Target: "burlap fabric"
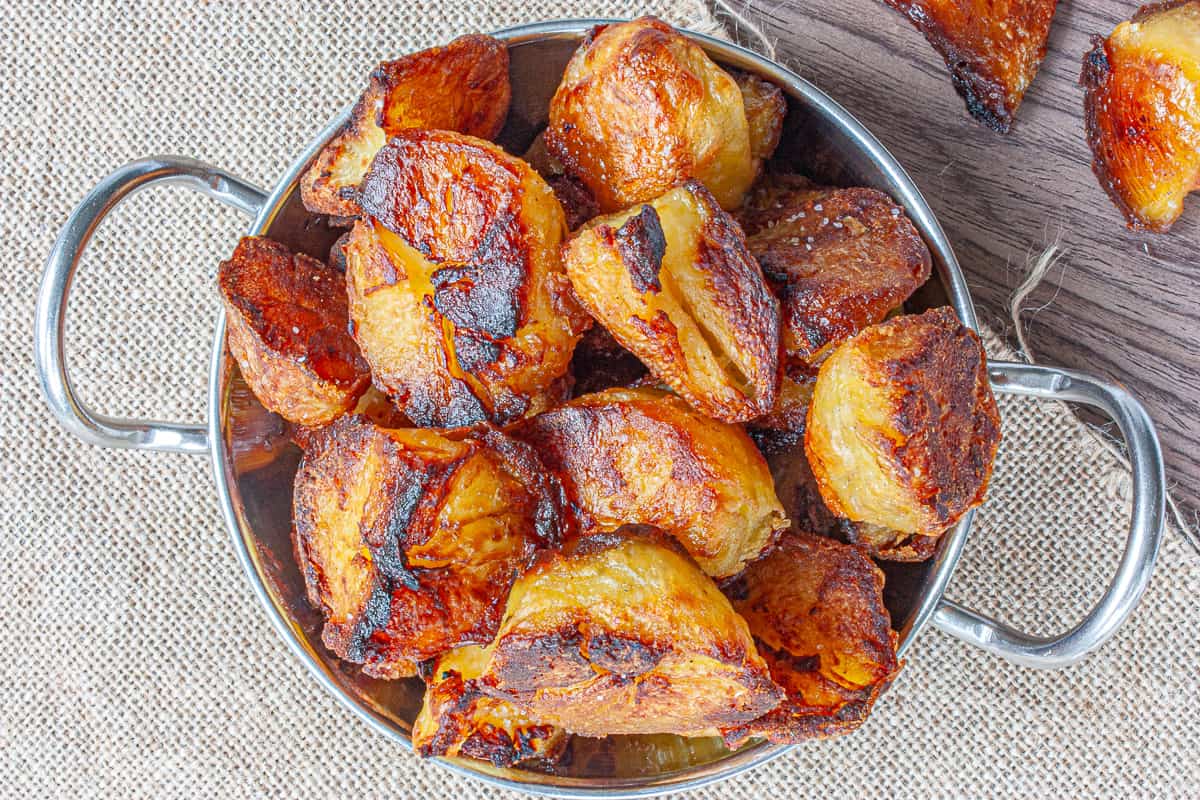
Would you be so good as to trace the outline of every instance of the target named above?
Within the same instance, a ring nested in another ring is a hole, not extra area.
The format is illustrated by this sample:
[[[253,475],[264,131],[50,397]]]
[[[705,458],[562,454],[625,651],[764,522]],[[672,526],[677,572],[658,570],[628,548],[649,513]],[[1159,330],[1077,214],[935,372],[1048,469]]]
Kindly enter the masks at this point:
[[[30,352],[34,294],[43,259],[73,203],[103,174],[126,160],[163,151],[197,156],[267,187],[381,57],[447,40],[456,34],[544,18],[658,11],[674,21],[711,22],[696,0],[638,5],[622,2],[371,3],[154,3],[29,4],[0,0],[3,160],[0,182],[0,236],[9,254],[0,351],[4,412],[0,422],[0,797],[482,797],[491,791],[417,759],[369,730],[318,689],[274,634],[256,605],[228,544],[205,459],[107,450],[81,445],[49,420],[38,391]],[[1199,796],[1200,564],[1169,532],[1154,580],[1138,612],[1105,649],[1080,666],[1054,674],[1020,670],[929,630],[913,648],[905,671],[863,731],[839,741],[809,744],[764,769],[698,793],[701,797],[868,797]],[[81,270],[69,323],[74,374],[85,396],[106,412],[201,420],[215,299],[213,269],[246,225],[236,214],[196,196],[163,192],[134,197],[101,230]],[[950,594],[1043,633],[1068,624],[1091,605],[1109,576],[1124,534],[1128,477],[1109,453],[1060,408],[1004,401],[1004,443],[991,493]]]

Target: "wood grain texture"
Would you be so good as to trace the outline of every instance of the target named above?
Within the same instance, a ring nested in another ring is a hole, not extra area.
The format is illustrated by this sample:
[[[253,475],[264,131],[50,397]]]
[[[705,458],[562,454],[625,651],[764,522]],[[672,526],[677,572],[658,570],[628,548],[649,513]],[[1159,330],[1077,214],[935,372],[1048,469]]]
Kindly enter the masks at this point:
[[[1200,506],[1200,350],[1200,301],[1192,296],[1200,275],[1200,194],[1191,200],[1170,234],[1131,233],[1092,174],[1083,127],[1079,66],[1093,34],[1107,35],[1118,22],[1135,12],[1137,4],[1107,0],[1060,3],[1051,32],[1048,53],[1008,135],[995,133],[970,119],[941,59],[907,20],[877,0],[843,0],[837,4],[812,0],[752,1],[737,7],[774,42],[779,60],[826,91],[873,131],[907,169],[942,222],[964,269],[982,319],[1008,331],[1007,300],[1022,278],[1027,260],[1056,240],[1067,253],[1025,305],[1028,340],[1037,360],[1088,371],[1123,383],[1148,405],[1161,434],[1171,487],[1190,520]]]

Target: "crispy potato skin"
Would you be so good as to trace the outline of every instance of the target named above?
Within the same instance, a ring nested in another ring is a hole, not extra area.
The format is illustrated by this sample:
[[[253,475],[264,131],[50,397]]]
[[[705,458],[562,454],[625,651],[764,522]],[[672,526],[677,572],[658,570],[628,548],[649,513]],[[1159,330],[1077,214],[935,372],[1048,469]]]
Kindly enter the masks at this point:
[[[880,321],[931,277],[931,255],[912,222],[888,196],[872,189],[816,187],[791,175],[767,180],[739,215],[748,235],[748,246],[781,300],[783,349],[788,358],[812,364],[825,355],[827,348]]]
[[[413,724],[412,737],[413,747],[420,756],[466,757],[489,762],[496,767],[507,767],[533,759],[551,763],[559,759],[568,741],[568,735],[561,728],[543,724],[513,704],[484,694],[478,680],[487,661],[487,650],[480,646],[470,645],[455,649],[438,658],[432,667],[422,708]]]
[[[613,389],[581,397],[521,424],[513,434],[531,443],[549,470],[560,480],[585,532],[614,530],[626,525],[651,525],[677,538],[705,572],[718,578],[732,575],[760,554],[787,524],[764,460],[742,428],[713,420],[694,411],[678,397],[654,388]]]
[[[513,586],[505,616],[480,682],[489,694],[516,702],[540,719],[586,737],[628,733],[674,733],[682,735],[711,735],[715,729],[745,723],[778,705],[781,696],[756,651],[746,626],[709,578],[666,541],[647,535],[604,534],[575,540],[561,552],[546,552]]]
[[[630,22],[595,27],[572,57],[550,106],[546,140],[547,150],[590,190],[603,212],[614,212],[654,198],[690,177],[701,181],[726,209],[737,207],[756,176],[758,164],[752,155],[750,131],[741,90],[733,78],[709,59],[703,49],[659,19],[646,16]]]
[[[356,337],[376,381],[418,426],[457,427],[488,421],[504,423],[545,408],[553,399],[556,383],[566,372],[576,343],[591,321],[574,300],[558,251],[565,227],[562,209],[547,184],[528,165],[487,142],[450,131],[409,131],[401,131],[379,153],[361,187],[361,204],[367,216],[356,224],[345,248],[350,311]]]
[[[904,14],[945,60],[956,89],[965,100],[968,110],[976,119],[999,132],[1008,132],[1027,87],[1032,81],[1045,55],[1048,35],[1058,0],[884,0],[888,5]]]
[[[944,307],[918,315],[897,317],[869,328],[838,347],[821,366],[807,420],[805,448],[824,501],[839,516],[912,534],[936,536],[983,500],[1000,438],[998,410],[988,382],[986,359],[977,335],[957,321],[952,309]]]
[[[757,735],[777,743],[790,743],[842,734],[854,730],[865,720],[876,698],[890,683],[899,669],[896,653],[897,639],[882,597],[884,575],[861,549],[805,533],[787,532],[770,554],[749,566],[746,571],[724,587],[734,607],[746,621],[775,681],[785,690],[786,698],[779,706],[756,720],[722,731],[728,745],[734,747]]]
[[[557,493],[529,448],[494,431],[455,441],[423,429],[383,429],[359,417],[344,417],[311,437],[296,476],[294,496],[294,544],[310,602],[327,616],[322,641],[339,657],[362,665],[365,673],[383,678],[413,675],[414,664],[462,644],[488,642],[496,631],[509,586],[536,548],[557,542],[561,517]]]
[[[351,409],[369,384],[369,370],[347,329],[348,316],[344,280],[337,271],[306,255],[293,253],[283,245],[263,237],[242,237],[231,258],[219,266],[218,285],[227,314],[228,345],[248,385],[264,406],[293,423],[309,426],[324,425]]]
[[[751,154],[756,166],[756,172],[760,172],[763,165],[774,153],[780,141],[784,119],[787,112],[787,105],[782,90],[777,86],[753,74],[740,71],[730,72],[741,92],[749,130]]]
[[[1193,0],[1144,6],[1131,21],[1120,23],[1107,40],[1094,36],[1092,50],[1085,54],[1080,82],[1085,88],[1085,125],[1089,145],[1094,155],[1093,172],[1131,228],[1165,232],[1182,213],[1185,196],[1200,188],[1200,3]]]
[[[375,155],[398,131],[415,128],[451,130],[490,140],[502,129],[511,99],[507,47],[492,37],[474,34],[457,38],[444,47],[436,47],[380,64],[370,77],[368,88],[357,102],[347,123],[321,151],[301,180],[302,201],[310,211],[342,217],[358,216],[357,190]]]
[[[658,377],[705,414],[729,422],[745,421],[768,412],[774,404],[778,381],[779,337],[779,304],[766,283],[739,227],[699,182],[689,181],[645,205],[593,221],[571,239],[564,249],[566,271],[581,302],[625,348],[637,355]]]

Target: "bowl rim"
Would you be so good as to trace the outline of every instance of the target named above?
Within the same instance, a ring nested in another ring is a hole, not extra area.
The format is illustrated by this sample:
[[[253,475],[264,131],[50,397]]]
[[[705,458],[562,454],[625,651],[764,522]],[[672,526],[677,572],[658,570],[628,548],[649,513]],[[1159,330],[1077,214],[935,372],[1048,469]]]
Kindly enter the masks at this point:
[[[245,517],[228,447],[228,391],[231,363],[225,341],[225,312],[221,310],[216,321],[209,379],[208,421],[213,471],[218,498],[237,557],[258,600],[278,634],[321,687],[375,731],[411,750],[411,740],[397,731],[388,717],[352,696],[339,685],[306,642],[297,625],[271,595],[252,540],[254,535]],[[857,119],[810,81],[779,64],[733,42],[681,27],[677,29],[702,45],[711,54],[783,85],[843,131],[891,182],[894,198],[918,227],[941,267],[937,272],[949,301],[964,324],[977,331],[978,323],[966,281],[946,235],[915,183],[891,153]],[[481,762],[440,758],[432,760],[456,774],[480,780],[489,785],[539,795],[569,798],[624,798],[647,797],[704,786],[745,772],[789,752],[795,745],[772,745],[763,741],[717,761],[651,777],[606,779],[609,785],[593,786],[594,780],[527,773],[536,780],[528,782],[511,779],[512,770],[497,770]],[[969,512],[946,534],[910,623],[901,630],[898,654],[901,658],[932,617],[957,565],[975,513]],[[298,187],[300,176],[321,147],[342,127],[353,106],[344,107],[315,137],[278,180],[246,235],[262,235]],[[543,40],[578,39],[594,26],[626,21],[619,18],[568,18],[513,26],[491,33],[510,48]]]

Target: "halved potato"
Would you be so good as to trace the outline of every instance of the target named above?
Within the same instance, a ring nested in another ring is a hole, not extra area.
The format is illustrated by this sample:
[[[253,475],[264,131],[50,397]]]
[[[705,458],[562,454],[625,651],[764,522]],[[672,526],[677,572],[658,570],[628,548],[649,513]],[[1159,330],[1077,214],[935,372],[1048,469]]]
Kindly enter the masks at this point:
[[[709,578],[667,542],[647,535],[604,534],[574,540],[561,552],[545,551],[536,564],[514,584],[503,621],[480,682],[488,694],[513,701],[542,721],[588,737],[616,734],[673,733],[688,736],[714,735],[715,730],[748,722],[775,707],[782,697],[757,653],[745,624]]]
[[[677,396],[652,388],[622,389],[616,388],[578,398],[521,424],[513,433],[531,443],[548,469],[561,481],[585,531],[612,531],[628,524],[653,526],[675,536],[706,573],[718,577],[736,574],[770,544],[776,532],[788,524],[774,491],[767,465],[749,437],[740,427],[712,420],[696,412]]]
[[[1032,81],[1046,52],[1048,36],[1058,0],[885,0],[888,5],[904,14],[944,59],[956,89],[966,102],[968,111],[979,121],[1000,132],[1008,132],[1027,88]]]
[[[774,404],[778,379],[779,305],[747,247],[742,231],[699,182],[689,181],[648,204],[593,221],[571,238],[564,252],[567,273],[579,299],[622,345],[640,358],[657,376],[706,415],[729,422],[744,421],[768,412]]]
[[[346,245],[347,283],[355,335],[377,382],[417,426],[456,427],[487,421],[504,423],[545,408],[558,380],[566,373],[574,346],[591,321],[574,301],[558,252],[565,227],[562,209],[544,180],[524,162],[479,139],[447,131],[402,131],[381,150],[362,185],[360,200],[366,216],[356,224]]]
[[[775,743],[791,743],[850,732],[862,724],[879,694],[889,685],[899,668],[896,654],[897,638],[882,598],[884,575],[860,549],[804,533],[788,532],[769,555],[751,565],[725,589],[736,611],[745,619],[774,680],[784,689],[787,698],[776,708],[752,722],[727,728],[723,733],[729,746],[736,747],[750,737],[764,737]]]
[[[460,644],[489,642],[497,629],[509,586],[536,548],[558,540],[559,509],[557,495],[528,447],[495,433],[453,441],[426,429],[383,429],[359,417],[345,417],[311,437],[296,476],[294,495],[294,542],[310,602],[326,616],[322,640],[337,656],[362,665],[365,673],[382,678],[413,675],[414,665]]]
[[[503,43],[489,36],[474,34],[458,37],[446,46],[432,48],[381,64],[371,75],[368,87],[355,106],[348,122],[322,150],[301,179],[301,197],[309,211],[343,217],[358,215],[357,189],[377,152],[399,131],[414,128],[453,130],[486,139],[494,138],[503,126],[511,99],[507,49]]]
[[[781,300],[783,350],[789,358],[815,364],[836,343],[881,320],[930,278],[932,258],[918,231],[904,213],[887,195],[872,189],[817,187],[796,176],[782,176],[766,181],[739,215],[746,229],[748,246]]]
[[[560,757],[569,739],[565,731],[555,726],[543,724],[510,702],[483,694],[478,679],[487,663],[488,653],[482,646],[469,645],[452,650],[436,659],[431,670],[422,708],[413,724],[412,735],[413,749],[421,756],[465,757],[486,761],[497,767],[509,767],[517,763],[533,759],[552,763]]]
[[[1081,82],[1085,88],[1085,123],[1090,147],[1094,155],[1093,169],[1100,183],[1124,215],[1130,228],[1166,231],[1181,214],[1187,194],[1200,188],[1200,1],[1176,1],[1143,6],[1131,20],[1118,25],[1107,41],[1095,36],[1093,49],[1085,54]]]
[[[988,380],[986,357],[976,333],[960,324],[951,308],[945,306],[920,315],[900,316],[869,328],[837,347],[820,368],[807,421],[805,448],[823,498],[832,511],[855,522],[865,522],[909,534],[936,536],[983,500],[1000,438],[998,410]]]
[[[263,237],[242,237],[231,258],[219,265],[218,284],[227,314],[228,345],[248,385],[264,406],[291,422],[307,426],[321,426],[350,410],[369,385],[370,372],[347,328],[348,320],[344,278],[337,271],[306,255],[293,253],[284,245]]]
[[[752,154],[749,126],[742,93],[734,79],[709,58],[701,47],[665,23],[651,16],[599,27],[592,29],[569,63],[550,106],[546,142],[549,152],[590,190],[603,212],[614,212],[654,198],[690,177],[702,182],[726,209],[737,207],[756,176],[759,164]]]

